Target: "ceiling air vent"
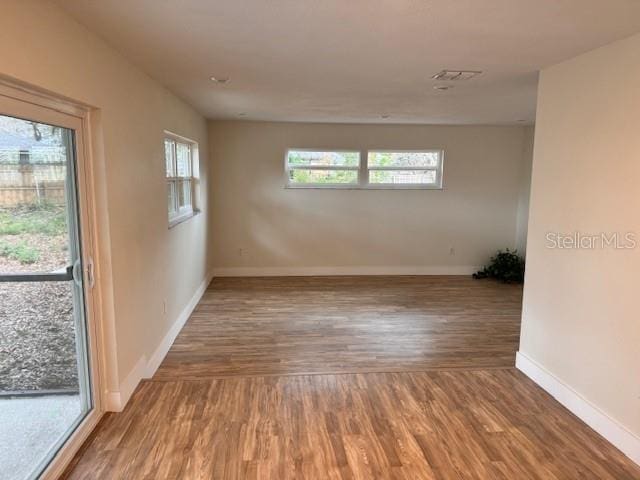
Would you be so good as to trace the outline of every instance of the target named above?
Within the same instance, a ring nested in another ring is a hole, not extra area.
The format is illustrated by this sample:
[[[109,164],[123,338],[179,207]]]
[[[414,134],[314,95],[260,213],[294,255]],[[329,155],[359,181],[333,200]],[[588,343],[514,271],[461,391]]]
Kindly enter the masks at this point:
[[[481,71],[449,70],[443,70],[432,77],[432,78],[436,80],[445,81],[457,81],[468,80],[482,73]]]

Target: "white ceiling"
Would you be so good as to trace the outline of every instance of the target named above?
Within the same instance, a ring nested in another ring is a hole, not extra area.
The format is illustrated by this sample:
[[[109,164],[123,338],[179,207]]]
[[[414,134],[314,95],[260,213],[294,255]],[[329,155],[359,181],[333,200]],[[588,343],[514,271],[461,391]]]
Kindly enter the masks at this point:
[[[67,11],[106,40],[161,83],[210,118],[332,122],[504,124],[535,121],[537,70],[640,31],[640,0],[223,0],[57,0]],[[447,91],[434,91],[431,76],[443,69],[483,70],[484,74]],[[231,78],[226,85],[215,84],[208,79],[211,75]]]

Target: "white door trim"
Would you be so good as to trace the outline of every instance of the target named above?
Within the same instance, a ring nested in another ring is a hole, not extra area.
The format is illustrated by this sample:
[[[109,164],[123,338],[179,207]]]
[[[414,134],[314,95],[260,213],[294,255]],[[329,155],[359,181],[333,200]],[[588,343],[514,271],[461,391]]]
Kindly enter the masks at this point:
[[[91,108],[78,102],[29,86],[5,77],[0,77],[0,97],[8,110],[0,112],[73,129],[75,133],[77,190],[83,264],[85,268],[85,301],[88,356],[91,379],[91,392],[93,400],[93,409],[84,417],[75,430],[49,463],[39,478],[44,480],[55,479],[59,477],[97,424],[105,411],[104,389],[106,372],[108,366],[104,352],[105,341],[105,326],[102,313],[103,308],[100,282],[93,282],[91,287],[87,277],[86,265],[94,263],[94,276],[100,276],[99,247],[97,225],[94,168],[91,144]]]

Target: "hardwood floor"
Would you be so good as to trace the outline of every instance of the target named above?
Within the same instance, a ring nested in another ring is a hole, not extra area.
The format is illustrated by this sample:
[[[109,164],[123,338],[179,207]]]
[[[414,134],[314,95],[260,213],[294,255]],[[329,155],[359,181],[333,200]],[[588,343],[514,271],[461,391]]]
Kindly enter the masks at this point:
[[[214,281],[174,344],[154,378],[160,380],[212,378],[239,375],[280,375],[285,374],[414,371],[437,368],[480,367],[513,367],[519,339],[522,286],[501,284],[491,281],[478,281],[465,277],[285,277],[281,278],[222,278]]]
[[[67,470],[67,479],[274,479],[505,480],[534,479],[626,480],[640,479],[640,469],[512,366],[517,343],[521,294],[520,287],[454,277],[340,278],[228,279],[214,281],[153,379],[141,383],[123,413],[107,415]]]
[[[477,479],[498,480],[535,479],[620,480],[640,478],[640,470],[523,375],[512,369],[481,371],[438,371],[421,373],[353,374],[242,378],[143,383],[122,414],[109,414],[69,475],[69,479],[392,479],[421,480]]]

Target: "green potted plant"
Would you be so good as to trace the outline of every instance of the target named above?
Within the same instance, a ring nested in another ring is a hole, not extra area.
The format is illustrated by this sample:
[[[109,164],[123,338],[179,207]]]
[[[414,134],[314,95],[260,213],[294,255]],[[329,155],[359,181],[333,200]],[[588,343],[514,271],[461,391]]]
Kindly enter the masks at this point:
[[[511,251],[507,248],[505,251],[499,250],[491,259],[489,264],[481,270],[473,274],[473,279],[494,278],[506,283],[522,283],[524,280],[525,262],[524,258],[517,254],[517,250]]]

